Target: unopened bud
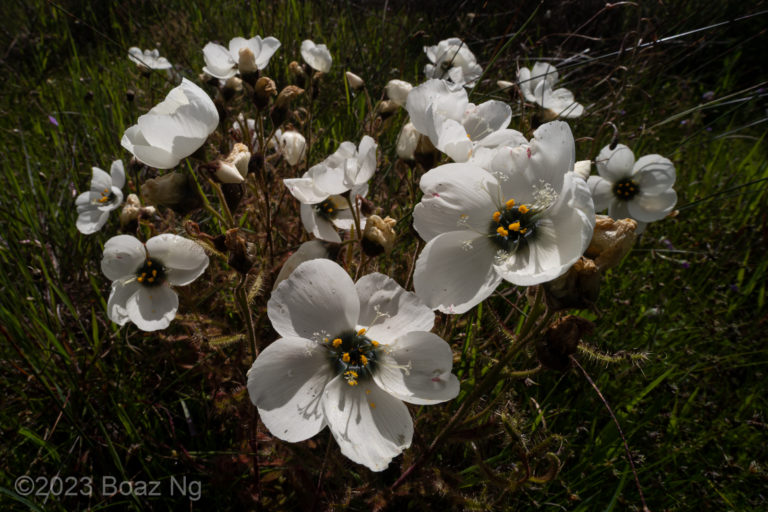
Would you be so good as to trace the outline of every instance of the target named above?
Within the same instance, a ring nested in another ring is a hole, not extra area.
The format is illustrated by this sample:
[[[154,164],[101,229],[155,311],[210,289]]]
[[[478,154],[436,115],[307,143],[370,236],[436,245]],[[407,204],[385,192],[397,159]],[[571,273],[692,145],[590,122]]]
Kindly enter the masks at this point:
[[[404,107],[406,103],[407,97],[414,86],[404,80],[390,80],[385,87],[387,97],[396,105],[400,107]]]
[[[294,130],[290,130],[280,133],[279,142],[283,156],[290,165],[293,166],[297,165],[305,156],[306,144],[306,138],[300,133]]]
[[[247,146],[241,143],[236,143],[229,155],[223,159],[221,159],[211,164],[217,179],[222,183],[242,183],[247,175],[248,171],[248,166],[251,156]]]
[[[633,219],[626,219],[616,220],[604,215],[596,215],[596,222],[592,240],[585,254],[588,258],[592,258],[599,269],[604,271],[617,265],[631,249],[636,239],[637,222]]]
[[[383,219],[377,215],[372,215],[366,218],[366,225],[362,240],[362,247],[366,254],[371,257],[375,257],[383,253],[389,254],[393,248],[396,236],[394,227],[398,222],[389,216]]]
[[[274,81],[268,77],[261,77],[255,82],[253,99],[254,103],[259,110],[262,110],[267,107],[271,98],[277,94],[277,89]]]
[[[292,61],[289,65],[289,73],[291,74],[293,83],[297,85],[305,85],[307,76],[302,66],[296,61]]]
[[[418,146],[421,135],[415,128],[412,123],[408,122],[402,128],[397,140],[396,149],[397,156],[402,159],[410,161],[415,160],[415,153]]]
[[[280,92],[270,112],[270,117],[275,127],[280,126],[287,118],[291,100],[304,93],[304,90],[294,85],[289,85]]]
[[[347,81],[349,85],[350,89],[355,90],[359,89],[363,87],[364,83],[363,79],[357,75],[349,71],[348,70],[345,74]]]

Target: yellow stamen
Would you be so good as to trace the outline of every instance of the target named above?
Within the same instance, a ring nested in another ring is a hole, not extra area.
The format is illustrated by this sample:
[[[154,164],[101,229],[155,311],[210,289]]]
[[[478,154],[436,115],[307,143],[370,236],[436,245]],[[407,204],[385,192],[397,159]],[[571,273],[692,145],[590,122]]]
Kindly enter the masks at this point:
[[[365,393],[368,394],[372,393],[371,392],[371,391],[370,389],[366,389]]]
[[[507,230],[500,226],[496,230],[498,234],[505,237],[509,234]]]
[[[142,277],[146,277],[146,272],[142,272]]]
[[[108,195],[110,191],[109,189],[105,188],[102,193],[104,194],[102,195]]]
[[[154,283],[154,279],[155,278],[152,277],[148,278],[148,282],[152,283],[153,281]]]
[[[529,208],[525,205],[524,204],[519,206],[518,211],[523,214],[525,214],[529,212]]]
[[[368,360],[366,356],[364,355],[360,355],[360,361],[363,366],[365,366],[368,364]]]
[[[509,199],[505,204],[507,209],[510,209],[515,206],[515,200],[513,199]]]
[[[152,266],[152,262],[151,260],[147,260],[147,266]]]
[[[501,217],[501,213],[499,211],[495,211],[493,215],[493,220],[498,223]]]
[[[377,347],[381,344],[377,341],[373,340],[371,340],[371,343],[373,347]]]
[[[349,353],[344,353],[342,356],[342,358],[343,362],[348,363],[350,362],[350,357]]]
[[[509,230],[514,231],[520,231],[520,222],[518,221],[512,223],[508,225]]]
[[[139,282],[143,282],[143,277],[138,277],[137,280]]]
[[[152,272],[153,277],[156,277],[157,273],[157,270],[155,269],[153,269]]]
[[[376,407],[375,403],[374,402],[370,402],[369,404],[371,408],[375,409]]]
[[[335,338],[332,343],[335,348],[339,347],[342,344],[342,340],[339,338]]]
[[[520,231],[521,234],[523,234],[527,232],[527,228],[522,228]]]
[[[366,329],[364,328],[362,328],[356,333],[360,336],[364,335],[366,333]]]

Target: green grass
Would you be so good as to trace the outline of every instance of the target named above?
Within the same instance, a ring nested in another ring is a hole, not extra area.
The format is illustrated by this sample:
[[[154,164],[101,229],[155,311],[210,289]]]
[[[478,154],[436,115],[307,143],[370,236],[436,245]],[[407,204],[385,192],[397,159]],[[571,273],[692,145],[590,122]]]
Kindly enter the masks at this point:
[[[0,413],[0,500],[3,510],[187,509],[189,501],[169,494],[170,478],[201,481],[200,509],[317,509],[640,510],[640,501],[618,431],[597,395],[580,371],[534,373],[528,380],[507,372],[470,410],[470,419],[450,432],[430,460],[393,492],[388,487],[422,454],[473,387],[506,352],[510,342],[499,332],[494,314],[513,330],[521,328],[524,291],[508,285],[481,307],[459,318],[441,316],[435,330],[452,343],[463,395],[442,407],[412,408],[416,429],[413,446],[378,475],[341,457],[328,431],[294,446],[269,436],[243,388],[251,359],[245,344],[215,341],[246,332],[233,298],[238,275],[218,258],[196,284],[180,289],[180,315],[167,331],[151,334],[110,323],[105,311],[110,284],[99,269],[103,243],[119,230],[115,214],[101,233],[84,237],[75,230],[74,196],[88,186],[91,165],[107,168],[112,160],[129,156],[118,144],[123,131],[172,87],[162,73],[143,78],[126,56],[128,47],[157,48],[187,77],[195,80],[203,65],[201,48],[210,40],[225,42],[236,35],[274,35],[283,43],[266,71],[281,87],[290,83],[287,68],[305,37],[328,44],[335,61],[314,105],[312,164],[323,159],[344,140],[358,141],[364,132],[366,101],[345,91],[342,74],[347,68],[364,78],[374,102],[390,77],[420,82],[424,46],[455,35],[465,39],[482,64],[495,60],[472,100],[501,99],[494,80],[514,78],[516,68],[540,57],[567,57],[591,49],[561,71],[589,114],[570,123],[577,140],[577,159],[592,158],[614,136],[610,121],[637,155],[657,152],[674,160],[677,169],[678,215],[651,225],[622,264],[607,275],[595,310],[576,312],[597,324],[587,343],[603,352],[646,351],[647,362],[605,364],[582,355],[580,360],[615,412],[631,451],[650,510],[763,510],[768,454],[766,315],[768,165],[766,139],[765,13],[638,49],[634,46],[761,11],[765,4],[686,2],[605,8],[603,2],[554,2],[493,12],[481,6],[391,2],[387,12],[380,3],[240,2],[11,2],[3,5],[2,98],[0,102],[0,352],[3,404]],[[396,250],[371,265],[404,284],[417,242],[408,225],[421,169],[409,170],[395,162],[394,145],[404,112],[385,122],[378,136],[381,162],[368,196],[401,222]],[[162,481],[161,496],[17,496],[12,486],[22,474],[36,478],[113,476],[119,481]],[[265,257],[260,267],[270,284],[284,258],[305,237],[280,180],[292,171],[274,163],[273,205],[277,211],[274,260]],[[237,213],[252,241],[265,246],[261,197],[250,197]],[[173,231],[190,219],[215,236],[224,229],[202,210],[183,216],[163,211],[157,229]],[[261,346],[277,338],[265,316],[267,293],[254,300],[253,311]],[[535,355],[526,353],[512,361],[510,372],[535,368]],[[529,132],[528,116],[513,118],[511,127]],[[308,106],[304,96],[293,107]]]

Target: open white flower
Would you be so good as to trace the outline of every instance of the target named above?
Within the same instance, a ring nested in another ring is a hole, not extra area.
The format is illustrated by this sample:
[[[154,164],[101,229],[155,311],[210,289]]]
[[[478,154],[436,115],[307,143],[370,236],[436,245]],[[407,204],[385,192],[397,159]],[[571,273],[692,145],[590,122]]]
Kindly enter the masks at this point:
[[[439,42],[436,46],[424,47],[424,51],[431,63],[425,66],[424,71],[427,78],[450,80],[455,84],[468,87],[474,87],[477,81],[482,74],[482,67],[478,64],[474,55],[463,41],[457,38],[450,38]]]
[[[410,116],[411,122],[418,131],[428,136],[436,148],[445,153],[456,162],[465,162],[471,159],[476,148],[481,147],[496,147],[500,144],[512,144],[516,141],[524,140],[519,132],[506,129],[511,119],[511,108],[501,101],[491,100],[479,105],[469,103],[466,90],[442,80],[432,79],[415,88],[407,95],[406,108]]]
[[[184,158],[190,155],[203,145],[209,135],[216,129],[219,119],[218,111],[209,96],[199,86],[184,78],[181,84],[170,91],[164,100],[138,119],[137,124],[126,129],[120,144],[144,164],[160,169],[166,169],[174,167]]]
[[[158,49],[148,50],[142,50],[137,47],[131,47],[129,50],[129,59],[134,62],[137,66],[149,69],[158,70],[168,69],[172,68],[171,63],[164,57],[160,57]]]
[[[209,75],[221,79],[227,79],[234,76],[238,73],[251,73],[265,68],[276,51],[281,45],[280,41],[273,37],[267,37],[263,39],[259,35],[249,39],[241,37],[236,37],[230,40],[228,49],[221,45],[209,41],[203,49],[205,64],[203,71]]]
[[[178,295],[169,287],[187,285],[201,275],[208,266],[209,260],[202,247],[191,240],[172,234],[164,234],[151,238],[144,244],[131,235],[119,235],[111,238],[106,242],[101,263],[102,272],[113,281],[107,306],[109,318],[120,326],[131,320],[140,330],[151,331],[166,328],[174,318],[178,307]]]
[[[493,160],[490,172],[471,164],[447,164],[431,170],[422,177],[420,185],[424,195],[414,211],[414,227],[427,244],[415,263],[414,283],[416,294],[430,306],[446,313],[464,313],[487,298],[503,280],[526,287],[549,281],[563,274],[581,256],[591,240],[595,221],[593,204],[586,182],[573,174],[575,147],[570,129],[565,122],[553,122],[540,126],[529,143],[500,151]]]
[[[584,113],[584,107],[575,101],[573,93],[565,88],[552,89],[558,79],[558,73],[555,67],[548,63],[536,62],[532,69],[522,68],[518,71],[518,82],[526,100],[539,105],[550,112],[550,117],[569,118],[578,118]]]
[[[676,179],[675,167],[670,160],[657,154],[643,156],[636,161],[632,150],[622,144],[617,144],[612,150],[610,146],[603,147],[595,161],[599,176],[589,176],[588,182],[595,204],[596,211],[601,211],[607,207],[609,216],[617,220],[629,217],[638,221],[637,233],[642,232],[648,223],[662,219],[671,212],[677,201],[676,191],[672,188]]]
[[[323,258],[304,262],[274,290],[268,304],[268,315],[275,329],[281,337],[261,352],[248,373],[248,392],[263,422],[274,436],[289,442],[304,441],[328,426],[345,456],[373,471],[383,471],[392,460],[412,443],[413,423],[405,402],[423,405],[440,403],[454,398],[459,392],[459,382],[452,373],[452,354],[449,344],[431,331],[435,314],[412,293],[406,291],[390,278],[377,273],[364,276],[356,284],[338,264]]]
[[[314,70],[326,73],[330,70],[332,63],[332,57],[326,45],[322,44],[316,45],[312,40],[304,40],[301,45],[300,51],[303,59]]]
[[[125,175],[122,160],[114,160],[111,165],[110,174],[97,167],[92,167],[92,178],[89,192],[82,192],[76,199],[78,217],[76,223],[77,229],[84,234],[91,234],[100,230],[106,222],[111,211],[119,207],[123,201],[123,194],[121,190],[125,183]]]

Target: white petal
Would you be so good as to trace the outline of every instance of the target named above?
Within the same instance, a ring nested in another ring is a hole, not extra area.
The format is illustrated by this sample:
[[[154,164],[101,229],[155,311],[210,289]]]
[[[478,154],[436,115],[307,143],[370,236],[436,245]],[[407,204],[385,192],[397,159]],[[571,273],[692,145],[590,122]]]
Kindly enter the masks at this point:
[[[531,72],[531,76],[535,84],[544,83],[551,89],[558,80],[558,73],[553,65],[543,62],[536,62],[533,67]]]
[[[125,175],[124,166],[122,160],[114,160],[111,165],[110,171],[112,186],[122,189],[125,184]]]
[[[142,286],[134,279],[129,279],[124,282],[120,280],[116,280],[112,284],[111,290],[107,305],[107,310],[109,319],[121,326],[125,325],[130,319],[128,315],[127,306],[128,299],[138,292]]]
[[[438,236],[429,241],[417,259],[414,275],[414,285],[416,294],[430,307],[451,314],[465,313],[491,295],[501,281],[500,277],[493,268],[496,249],[487,236],[470,231],[453,231]]]
[[[413,433],[413,424],[407,408],[403,402],[382,390],[373,383],[361,383],[357,386],[349,386],[342,377],[337,377],[326,386],[322,403],[324,413],[330,429],[345,456],[358,463],[366,466],[373,471],[383,471],[393,459],[411,444]]]
[[[111,238],[105,243],[103,257],[101,263],[101,268],[106,277],[114,281],[134,274],[142,264],[146,257],[146,252],[143,244],[135,237],[128,235],[119,235]]]
[[[126,305],[127,313],[133,323],[140,329],[144,331],[153,331],[167,328],[175,316],[178,308],[178,295],[166,285],[152,287],[140,286],[137,292],[128,298]]]
[[[535,97],[533,93],[534,84],[531,78],[531,70],[528,68],[520,68],[517,75],[517,80],[521,90],[527,102],[535,103],[536,101]]]
[[[226,79],[236,75],[236,62],[226,47],[210,42],[203,47],[204,58],[206,65],[203,69],[207,74],[220,79]]]
[[[575,101],[573,94],[568,89],[560,88],[553,91],[548,89],[544,89],[542,104],[543,107],[552,111],[560,118],[574,118],[579,117],[583,114],[584,110],[583,106]]]
[[[406,103],[408,95],[413,88],[412,84],[401,80],[394,79],[389,81],[385,87],[387,97],[399,106],[404,107]]]
[[[450,84],[442,80],[431,79],[415,88],[409,93],[406,102],[406,108],[411,118],[411,122],[419,133],[427,135],[433,120],[427,117],[427,110],[430,105],[434,105],[433,110],[450,119],[460,121],[468,104],[467,94],[464,89],[453,90]]]
[[[368,181],[373,175],[376,169],[377,163],[377,145],[374,139],[369,136],[365,135],[362,139],[359,145],[357,158],[354,166],[345,171],[344,185],[349,188],[359,185]]]
[[[112,179],[110,175],[103,170],[97,167],[92,167],[91,191],[96,192],[102,193],[106,190],[110,190],[112,186]]]
[[[605,179],[599,176],[589,176],[587,182],[591,192],[594,201],[595,211],[601,211],[606,209],[614,198],[614,195],[612,191],[612,183]]]
[[[613,197],[608,207],[608,215],[615,220],[619,220],[627,218],[633,218],[629,210],[629,201],[617,199],[618,198]]]
[[[635,159],[633,152],[626,146],[622,144],[617,144],[614,149],[610,149],[609,145],[602,148],[595,161],[598,172],[600,176],[613,183],[632,176]]]
[[[451,373],[453,357],[450,345],[434,333],[414,331],[403,335],[388,347],[389,350],[378,364],[374,379],[381,388],[400,399],[410,403],[425,405],[440,403],[454,398],[458,395],[460,386],[457,377]]]
[[[490,100],[478,106],[470,106],[465,113],[462,122],[468,136],[474,141],[478,141],[508,126],[512,115],[511,107],[505,103],[495,100]]]
[[[413,293],[407,291],[391,278],[379,273],[372,273],[364,276],[357,281],[356,286],[357,292],[360,299],[360,315],[358,321],[359,326],[367,329],[367,336],[382,343],[388,343],[403,335],[412,331],[428,331],[432,329],[434,322],[434,312],[427,306]]]
[[[88,235],[99,231],[107,221],[109,216],[109,211],[103,211],[97,208],[85,209],[79,212],[76,222],[76,226],[79,232]]]
[[[319,189],[316,185],[314,180],[310,177],[298,178],[284,179],[283,181],[291,194],[299,201],[303,204],[314,204],[319,203],[327,199],[330,194],[329,193]]]
[[[175,156],[168,150],[151,146],[146,140],[138,125],[133,125],[126,130],[121,140],[121,145],[126,149],[132,153],[135,157],[146,165],[160,169],[168,169],[176,166],[179,162],[180,158]]]
[[[465,222],[476,231],[486,232],[498,205],[496,201],[501,202],[499,187],[494,177],[482,169],[470,164],[445,164],[429,171],[421,177],[420,185],[423,195],[421,202],[414,209],[414,228],[426,242],[442,233],[459,230]]]
[[[569,126],[566,122],[554,121],[542,125],[534,132],[534,136],[530,143],[531,152],[525,171],[531,179],[532,184],[540,180],[551,185],[557,191],[561,190],[564,177],[567,172],[572,171],[575,161],[575,142]]]
[[[646,155],[638,159],[634,166],[633,180],[637,181],[640,189],[643,194],[659,194],[670,188],[674,185],[676,177],[676,173],[674,165],[670,160],[657,154]]]
[[[304,227],[306,231],[313,234],[316,238],[331,242],[340,243],[341,239],[335,229],[333,224],[327,220],[319,216],[315,210],[315,205],[300,204],[300,216]]]
[[[432,118],[433,126],[428,135],[436,148],[445,153],[456,162],[460,163],[465,162],[471,157],[473,144],[469,138],[463,126],[457,121],[451,119],[447,119],[440,115],[432,112],[433,105],[428,108],[428,116]]]
[[[302,57],[309,66],[318,71],[326,73],[330,70],[332,63],[332,58],[330,53],[325,44],[321,44],[317,45],[309,39],[302,42],[300,50]]]
[[[266,347],[259,355],[248,372],[248,390],[251,401],[257,406],[261,419],[273,435],[285,441],[296,442],[306,440],[321,431],[326,426],[321,404],[323,389],[333,376],[325,349],[319,347],[309,340],[298,338],[281,338]]]
[[[632,200],[628,201],[628,209],[632,218],[646,223],[655,221],[663,218],[672,211],[677,201],[677,193],[671,188],[659,194],[646,194],[642,191]]]
[[[202,274],[209,264],[209,259],[202,247],[192,240],[172,234],[162,234],[147,240],[146,247],[151,258],[156,258],[164,265],[168,282],[172,285],[181,286],[189,284]]]
[[[261,42],[261,52],[256,59],[256,65],[260,71],[265,68],[274,54],[281,45],[280,41],[274,37],[265,37]]]
[[[283,337],[300,337],[314,340],[322,336],[337,336],[346,330],[355,330],[360,309],[360,304],[353,281],[342,267],[332,261],[323,259],[316,259],[302,263],[273,291],[268,304],[268,315],[275,330]]]

